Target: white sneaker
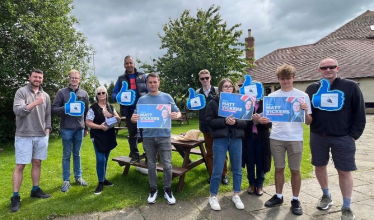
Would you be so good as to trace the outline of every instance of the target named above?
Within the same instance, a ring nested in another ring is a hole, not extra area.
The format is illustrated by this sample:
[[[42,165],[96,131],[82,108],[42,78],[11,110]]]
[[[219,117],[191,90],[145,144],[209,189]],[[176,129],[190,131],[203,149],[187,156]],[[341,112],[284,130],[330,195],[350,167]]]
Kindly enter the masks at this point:
[[[158,191],[155,189],[151,189],[149,195],[148,199],[148,203],[153,204],[156,202]]]
[[[137,171],[143,174],[148,175],[148,169],[147,168],[137,167],[136,166],[136,171]]]
[[[169,205],[172,205],[176,203],[176,200],[172,193],[171,189],[169,188],[168,188],[164,190],[164,198],[167,199]]]
[[[236,195],[232,197],[232,201],[233,201],[237,209],[244,209],[245,207],[240,198],[238,195]]]
[[[209,199],[209,203],[212,209],[217,211],[221,210],[221,209],[216,196],[210,196]]]

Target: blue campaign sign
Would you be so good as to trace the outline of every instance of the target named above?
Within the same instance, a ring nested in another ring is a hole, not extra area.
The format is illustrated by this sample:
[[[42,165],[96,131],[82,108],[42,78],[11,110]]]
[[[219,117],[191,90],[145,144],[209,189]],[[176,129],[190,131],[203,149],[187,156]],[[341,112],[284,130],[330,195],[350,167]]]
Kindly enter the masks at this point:
[[[82,101],[77,101],[77,98],[75,93],[74,92],[70,92],[70,97],[67,103],[65,103],[65,114],[67,114],[73,116],[82,116],[84,112],[85,108],[85,103]]]
[[[137,113],[140,117],[138,121],[137,122],[137,127],[140,128],[171,128],[171,120],[170,116],[171,110],[171,105],[169,104],[138,104],[137,107]]]
[[[250,97],[255,96],[256,98],[256,100],[260,100],[263,98],[264,94],[264,88],[262,83],[258,82],[252,82],[252,77],[249,75],[244,75],[245,79],[243,84],[241,88],[239,88],[239,93],[242,94],[249,95]]]
[[[189,93],[189,100],[188,98],[186,105],[187,103],[187,108],[190,110],[198,110],[202,109],[206,106],[206,102],[205,95],[201,94],[196,94],[194,89],[190,88],[188,89]]]
[[[128,84],[125,80],[124,82],[123,80],[122,85],[120,92],[117,94],[116,99],[119,104],[127,106],[133,105],[135,101],[136,95],[135,91],[130,89],[129,91],[128,88]]]
[[[343,106],[345,98],[344,94],[345,93],[339,90],[330,90],[330,82],[326,79],[321,79],[320,81],[321,85],[319,89],[316,94],[313,95],[312,99],[312,103],[314,107],[322,110],[329,111],[336,111],[340,110]]]
[[[272,122],[305,122],[305,115],[304,110],[301,109],[301,104],[305,102],[305,98],[303,96],[281,97],[270,97],[266,96],[268,97],[264,97],[263,106],[263,116],[268,118]]]
[[[248,95],[244,95],[231,93],[220,93],[219,108],[218,116],[227,117],[232,116],[238,119],[248,120],[252,120],[253,111],[254,107],[254,96],[253,99]]]

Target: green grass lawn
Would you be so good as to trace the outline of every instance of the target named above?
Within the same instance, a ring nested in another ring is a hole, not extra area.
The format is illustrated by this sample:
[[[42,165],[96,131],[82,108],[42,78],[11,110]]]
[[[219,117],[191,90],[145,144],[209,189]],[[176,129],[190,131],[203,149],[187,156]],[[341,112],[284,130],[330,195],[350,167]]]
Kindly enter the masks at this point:
[[[15,213],[9,213],[10,198],[12,195],[12,176],[15,165],[14,150],[13,143],[8,143],[1,146],[4,150],[0,155],[0,174],[2,181],[0,199],[0,219],[45,219],[50,217],[65,216],[98,211],[106,211],[114,209],[122,209],[146,204],[149,190],[148,180],[148,176],[135,171],[135,167],[131,167],[128,177],[122,176],[123,167],[112,161],[108,162],[107,178],[114,183],[114,187],[105,187],[103,191],[99,196],[93,193],[97,185],[96,167],[95,153],[89,137],[85,137],[81,153],[82,160],[83,178],[90,184],[86,187],[78,186],[73,182],[69,192],[63,194],[60,190],[62,183],[62,169],[61,165],[62,155],[62,148],[61,139],[57,137],[51,137],[48,152],[48,159],[42,163],[42,173],[40,183],[41,188],[46,192],[52,194],[52,197],[48,199],[34,199],[30,198],[30,192],[32,185],[30,174],[31,165],[27,165],[24,172],[24,179],[20,190],[21,202],[21,209]],[[206,182],[208,174],[204,164],[202,164],[186,174],[183,191],[175,194],[176,200],[184,200],[197,197],[209,196],[209,186]],[[304,150],[301,170],[303,179],[310,177],[312,170],[312,166],[310,162],[309,137],[309,127],[304,126]],[[111,152],[110,159],[117,156],[129,154],[129,146],[126,138],[127,132],[121,130],[117,138],[118,146]],[[189,125],[185,124],[181,126],[173,121],[172,134],[178,134],[193,129],[198,129],[198,123],[197,119],[191,119]],[[158,188],[160,195],[156,202],[164,202],[162,187],[162,173],[158,174]],[[173,152],[173,165],[178,166],[182,166],[182,159],[177,152]],[[265,185],[274,183],[274,168],[266,175]],[[229,171],[230,186],[220,186],[220,193],[232,191],[232,175]],[[243,169],[243,177],[242,190],[246,190],[248,186],[245,169]],[[175,191],[178,183],[178,178],[173,180],[173,191]],[[287,181],[291,178],[288,170],[286,176]],[[144,152],[141,143],[139,146],[141,153]],[[70,179],[74,180],[73,174]],[[191,156],[192,160],[196,155]]]

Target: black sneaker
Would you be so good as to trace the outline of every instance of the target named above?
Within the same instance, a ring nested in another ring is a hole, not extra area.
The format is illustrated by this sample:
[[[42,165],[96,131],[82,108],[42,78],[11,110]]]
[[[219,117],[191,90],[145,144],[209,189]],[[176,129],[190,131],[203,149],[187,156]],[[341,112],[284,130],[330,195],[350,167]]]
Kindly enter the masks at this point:
[[[291,212],[295,215],[302,215],[303,213],[300,201],[298,200],[292,200],[291,203],[291,208],[290,206]]]
[[[265,203],[266,208],[267,207],[275,207],[273,206],[279,205],[283,203],[283,196],[282,199],[280,199],[276,196],[278,195],[275,195]]]
[[[94,194],[98,195],[99,194],[102,192],[104,185],[104,183],[100,182],[99,183],[96,189],[95,190]]]
[[[20,202],[20,196],[15,196],[17,197],[11,197],[11,201],[10,210],[11,212],[15,212],[18,211],[21,205]]]
[[[105,179],[103,183],[104,186],[113,186],[114,184],[106,179]]]
[[[130,164],[132,164],[136,163],[140,161],[139,156],[138,154],[133,154],[131,160],[130,159]]]
[[[51,197],[51,195],[49,194],[45,194],[41,188],[36,189],[38,190],[32,191],[31,189],[31,193],[30,197],[37,198],[43,198],[43,199]]]

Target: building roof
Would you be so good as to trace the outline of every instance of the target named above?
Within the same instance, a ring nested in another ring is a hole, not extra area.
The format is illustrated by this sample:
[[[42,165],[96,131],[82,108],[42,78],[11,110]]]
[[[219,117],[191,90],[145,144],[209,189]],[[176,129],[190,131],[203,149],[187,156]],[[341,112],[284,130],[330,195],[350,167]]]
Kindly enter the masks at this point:
[[[247,73],[251,75],[254,80],[264,83],[278,83],[275,73],[277,67],[283,64],[291,64],[296,68],[297,72],[295,81],[315,81],[320,79],[320,75],[317,71],[318,63],[323,59],[329,57],[335,58],[339,62],[340,70],[338,75],[343,78],[361,78],[374,77],[374,31],[369,27],[374,24],[374,12],[369,10],[359,16],[320,40],[314,44],[278,49],[254,62],[257,67],[251,68],[247,68]]]

